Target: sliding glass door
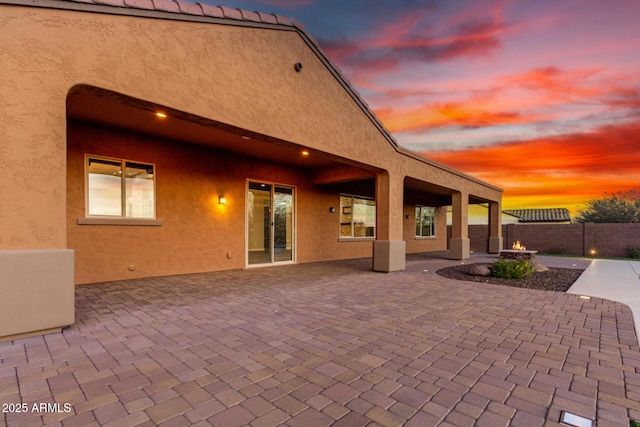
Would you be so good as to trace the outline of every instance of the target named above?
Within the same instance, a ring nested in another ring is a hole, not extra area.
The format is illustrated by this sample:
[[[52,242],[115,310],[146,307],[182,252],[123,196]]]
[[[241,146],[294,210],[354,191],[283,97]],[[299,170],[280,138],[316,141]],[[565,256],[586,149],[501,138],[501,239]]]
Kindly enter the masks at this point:
[[[282,262],[292,262],[294,258],[294,188],[280,185],[249,181],[247,195],[247,255],[248,265],[268,264]]]

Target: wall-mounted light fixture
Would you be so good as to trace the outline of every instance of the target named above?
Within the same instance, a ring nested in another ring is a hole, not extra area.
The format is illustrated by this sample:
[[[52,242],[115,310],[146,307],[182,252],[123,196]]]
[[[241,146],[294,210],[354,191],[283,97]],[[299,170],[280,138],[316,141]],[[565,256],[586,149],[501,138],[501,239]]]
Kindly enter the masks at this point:
[[[227,202],[227,200],[225,196],[219,196],[219,203],[222,204],[226,204]]]
[[[160,118],[166,118],[167,116],[167,114],[162,112],[156,112],[156,116]]]
[[[335,213],[335,209],[332,205],[330,208],[329,206],[329,212],[331,213]]]
[[[309,154],[309,152],[305,150],[300,153],[304,156],[308,156]]]
[[[411,219],[411,215],[410,214],[406,214],[405,217],[407,219]]]

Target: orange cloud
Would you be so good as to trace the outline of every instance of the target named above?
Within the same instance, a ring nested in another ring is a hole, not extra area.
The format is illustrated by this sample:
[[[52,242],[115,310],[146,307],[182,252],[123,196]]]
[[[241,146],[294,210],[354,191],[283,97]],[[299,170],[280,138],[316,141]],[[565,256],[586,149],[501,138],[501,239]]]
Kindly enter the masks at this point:
[[[504,206],[519,208],[563,206],[575,210],[589,199],[602,196],[604,192],[625,191],[639,185],[640,145],[640,123],[631,123],[617,126],[605,126],[591,133],[573,134],[483,147],[458,151],[445,151],[425,153],[426,156],[504,188]]]
[[[529,123],[542,120],[541,116],[530,114],[525,116],[515,111],[491,111],[491,105],[452,103],[447,103],[438,105],[430,105],[407,109],[385,109],[377,110],[376,113],[388,129],[393,132],[417,132],[439,127],[453,126],[474,127],[485,127],[497,125]]]
[[[542,68],[537,68],[524,73],[508,76],[501,79],[505,84],[531,90],[540,93],[544,98],[565,100],[573,98],[588,98],[597,96],[602,94],[607,89],[587,85],[587,79],[595,75],[602,70],[596,69],[588,69],[566,70],[555,67],[546,67]]]

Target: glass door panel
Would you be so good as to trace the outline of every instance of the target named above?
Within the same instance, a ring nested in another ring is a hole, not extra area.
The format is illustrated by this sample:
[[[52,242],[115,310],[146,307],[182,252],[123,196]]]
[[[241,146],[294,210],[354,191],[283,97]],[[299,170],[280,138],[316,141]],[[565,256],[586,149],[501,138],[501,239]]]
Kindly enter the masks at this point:
[[[271,263],[271,201],[272,185],[250,182],[248,192],[247,210],[248,224],[248,265]]]
[[[274,204],[273,208],[274,218],[274,262],[293,261],[293,189],[291,188],[276,186],[274,190]]]

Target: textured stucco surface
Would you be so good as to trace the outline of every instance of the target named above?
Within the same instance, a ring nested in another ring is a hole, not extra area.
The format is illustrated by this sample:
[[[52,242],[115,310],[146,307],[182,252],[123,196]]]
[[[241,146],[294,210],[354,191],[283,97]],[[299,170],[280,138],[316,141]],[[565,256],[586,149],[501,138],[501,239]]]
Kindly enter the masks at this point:
[[[416,238],[415,223],[415,204],[404,204],[404,230],[403,237],[406,242],[406,249],[407,253],[414,253],[438,251],[446,250],[447,246],[447,239],[446,241],[447,231],[446,207],[440,207],[436,209],[435,218],[435,236],[426,238]]]

